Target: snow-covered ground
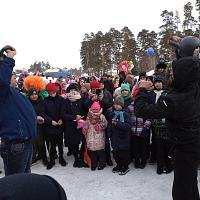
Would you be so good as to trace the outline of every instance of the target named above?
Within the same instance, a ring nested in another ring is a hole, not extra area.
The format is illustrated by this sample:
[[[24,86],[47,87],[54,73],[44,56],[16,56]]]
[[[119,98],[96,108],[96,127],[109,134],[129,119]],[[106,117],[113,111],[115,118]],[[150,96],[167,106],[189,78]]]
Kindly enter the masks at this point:
[[[47,170],[40,161],[32,166],[32,173],[44,174],[49,175],[53,177],[62,185],[66,192],[68,200],[172,200],[171,193],[172,184],[173,178],[173,173],[169,174],[157,175],[156,172],[156,165],[147,165],[145,169],[135,169],[133,165],[134,164],[130,164],[130,172],[123,176],[116,174],[112,174],[112,167],[107,167],[103,170],[99,171],[92,171],[87,168],[73,168],[73,156],[68,157],[65,153],[65,157],[68,163],[67,167],[61,167],[56,159],[56,164],[51,170]],[[3,167],[2,160],[0,160],[0,169],[4,168]],[[2,173],[0,177],[4,176]]]

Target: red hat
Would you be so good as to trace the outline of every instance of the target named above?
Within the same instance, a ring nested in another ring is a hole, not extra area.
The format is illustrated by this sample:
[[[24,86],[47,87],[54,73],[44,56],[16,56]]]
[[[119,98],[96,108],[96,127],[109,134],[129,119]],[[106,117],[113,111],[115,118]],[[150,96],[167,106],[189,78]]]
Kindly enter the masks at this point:
[[[47,83],[46,89],[49,94],[51,92],[56,93],[57,91],[56,84],[54,83],[49,83],[48,85]]]
[[[100,88],[100,82],[96,81],[98,80],[94,80],[90,82],[90,88],[92,89],[96,89]]]

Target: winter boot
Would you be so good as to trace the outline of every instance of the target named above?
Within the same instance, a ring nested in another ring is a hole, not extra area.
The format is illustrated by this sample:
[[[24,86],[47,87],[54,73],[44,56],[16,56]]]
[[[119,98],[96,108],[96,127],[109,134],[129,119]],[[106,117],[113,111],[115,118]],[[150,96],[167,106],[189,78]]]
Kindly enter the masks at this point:
[[[46,169],[48,170],[52,168],[55,164],[55,160],[51,160],[47,165]]]
[[[113,174],[114,173],[119,173],[121,169],[122,168],[118,165],[116,166],[112,169]]]
[[[64,160],[63,156],[60,156],[59,158],[59,162],[61,165],[62,166],[66,166],[67,164],[68,163]]]
[[[125,167],[126,166],[122,167],[122,168],[119,173],[119,175],[124,175],[129,172],[129,168],[127,166]]]

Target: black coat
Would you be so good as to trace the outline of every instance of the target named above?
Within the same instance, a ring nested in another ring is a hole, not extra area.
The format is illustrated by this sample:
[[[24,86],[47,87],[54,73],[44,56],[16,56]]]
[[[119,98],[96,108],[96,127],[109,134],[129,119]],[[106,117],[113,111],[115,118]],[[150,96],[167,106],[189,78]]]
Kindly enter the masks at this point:
[[[199,86],[200,74],[200,64],[199,59],[195,59],[194,57],[186,57],[173,62],[174,85],[173,90],[169,92],[165,96],[161,96],[157,104],[153,105],[148,104],[148,92],[142,87],[136,97],[135,104],[135,113],[137,117],[156,119],[166,118],[167,125],[172,139],[178,145],[175,147],[188,152],[196,152],[199,156],[200,150],[200,90]]]
[[[68,99],[65,100],[64,110],[62,118],[64,122],[64,128],[65,136],[68,141],[69,144],[79,144],[82,136],[82,129],[77,129],[77,122],[75,121],[76,117],[76,115],[80,115],[86,117],[86,114],[84,110],[84,100],[82,97],[81,99],[74,102],[72,102]]]
[[[119,121],[115,124],[112,123],[112,120],[115,115],[113,111],[113,114],[112,112],[109,118],[109,123],[107,131],[108,137],[112,138],[111,139],[111,144],[113,149],[116,150],[129,150],[130,146],[131,127],[131,122],[130,117],[128,113],[124,111],[124,123]]]
[[[57,97],[50,97],[50,96],[44,99],[42,103],[40,113],[43,118],[44,118],[45,128],[45,133],[48,134],[62,134],[63,132],[63,125],[59,126],[53,126],[52,123],[53,120],[57,122],[61,119],[62,119],[63,114],[62,113],[64,109],[64,98],[58,95],[55,96]]]

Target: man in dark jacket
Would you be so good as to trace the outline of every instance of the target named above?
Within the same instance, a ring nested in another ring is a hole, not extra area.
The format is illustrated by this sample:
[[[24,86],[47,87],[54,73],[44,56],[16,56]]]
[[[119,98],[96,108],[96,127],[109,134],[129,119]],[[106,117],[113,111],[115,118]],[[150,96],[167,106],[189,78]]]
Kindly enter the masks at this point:
[[[3,157],[5,174],[6,176],[11,174],[18,173],[30,172],[30,168],[32,155],[32,148],[31,139],[36,136],[36,115],[34,110],[31,104],[19,91],[12,87],[10,87],[10,82],[14,65],[16,64],[13,58],[16,54],[16,50],[10,46],[6,51],[7,55],[2,58],[0,62],[0,131],[1,145],[0,144],[1,155],[2,159]]]
[[[135,102],[135,112],[138,117],[151,118],[157,119],[162,118],[166,118],[168,130],[175,145],[175,151],[174,155],[175,159],[174,174],[174,179],[172,195],[174,200],[199,200],[199,197],[197,181],[197,172],[200,156],[200,90],[199,86],[200,74],[199,49],[200,45],[200,40],[197,38],[188,36],[180,41],[179,52],[180,59],[173,62],[173,74],[174,78],[173,89],[167,94],[161,97],[155,105],[148,104],[148,91],[152,86],[152,82],[140,82],[140,89]]]

